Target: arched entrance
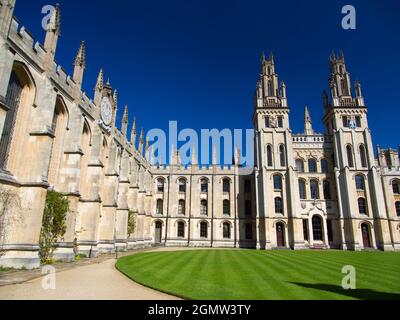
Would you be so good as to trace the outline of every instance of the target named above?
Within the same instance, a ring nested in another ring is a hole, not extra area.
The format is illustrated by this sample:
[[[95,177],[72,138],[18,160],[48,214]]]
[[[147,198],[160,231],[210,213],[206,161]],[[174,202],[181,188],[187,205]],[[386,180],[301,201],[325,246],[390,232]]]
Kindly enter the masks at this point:
[[[361,227],[363,243],[364,248],[372,248],[372,245],[370,235],[370,229],[368,224],[364,223]]]
[[[283,223],[277,223],[276,227],[277,239],[277,247],[281,248],[284,247],[285,247],[285,227]]]
[[[316,215],[312,218],[313,234],[313,240],[316,241],[321,242],[324,240],[323,233],[323,222],[321,217],[317,215]]]
[[[161,244],[162,240],[162,223],[158,221],[158,222],[155,223],[155,244]]]

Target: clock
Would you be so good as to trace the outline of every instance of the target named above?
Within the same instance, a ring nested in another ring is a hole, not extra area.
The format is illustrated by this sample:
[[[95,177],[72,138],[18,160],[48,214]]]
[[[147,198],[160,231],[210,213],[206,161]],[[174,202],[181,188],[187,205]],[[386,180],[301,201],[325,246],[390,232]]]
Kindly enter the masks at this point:
[[[103,123],[107,126],[109,126],[111,124],[112,120],[112,108],[111,103],[108,97],[104,97],[101,104],[101,116]]]

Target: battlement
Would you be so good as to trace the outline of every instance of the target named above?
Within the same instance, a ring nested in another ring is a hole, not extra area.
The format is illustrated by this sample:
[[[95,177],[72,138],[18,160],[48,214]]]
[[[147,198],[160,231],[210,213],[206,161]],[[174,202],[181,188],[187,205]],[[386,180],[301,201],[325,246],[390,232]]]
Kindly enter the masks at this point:
[[[14,45],[15,45],[15,49],[19,50],[29,57],[37,66],[42,67],[44,58],[46,54],[46,52],[44,48],[39,42],[35,42],[33,35],[23,26],[20,27],[18,21],[14,18],[11,23],[11,25],[9,34],[9,38]]]

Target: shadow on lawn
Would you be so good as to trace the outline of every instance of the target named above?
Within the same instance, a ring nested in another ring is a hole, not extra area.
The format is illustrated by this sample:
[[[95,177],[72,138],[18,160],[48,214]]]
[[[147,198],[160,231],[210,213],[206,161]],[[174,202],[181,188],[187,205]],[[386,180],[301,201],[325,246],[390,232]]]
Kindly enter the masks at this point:
[[[331,285],[325,284],[314,284],[296,283],[292,282],[292,284],[306,288],[313,289],[335,293],[357,299],[364,300],[400,300],[400,294],[392,293],[388,293],[380,292],[368,289],[345,290],[340,286]]]

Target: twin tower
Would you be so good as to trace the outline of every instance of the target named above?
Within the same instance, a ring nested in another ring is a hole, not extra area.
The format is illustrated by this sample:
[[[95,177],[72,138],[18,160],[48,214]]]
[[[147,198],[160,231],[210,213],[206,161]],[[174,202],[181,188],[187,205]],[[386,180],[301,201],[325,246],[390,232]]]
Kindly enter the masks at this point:
[[[263,53],[261,61],[261,72],[255,95],[253,120],[256,133],[256,159],[255,176],[257,195],[257,220],[259,235],[258,243],[260,247],[290,247],[294,249],[311,248],[334,248],[347,250],[374,249],[391,250],[400,248],[398,191],[396,187],[399,172],[393,168],[385,177],[385,163],[375,159],[370,129],[368,125],[368,110],[363,97],[360,82],[352,84],[343,53],[338,56],[333,53],[329,59],[329,80],[330,94],[324,92],[323,97],[325,134],[318,134],[313,130],[311,118],[307,106],[305,112],[303,134],[293,134],[290,128],[290,110],[287,98],[286,85],[283,81],[279,83],[273,54],[268,60]],[[396,159],[398,165],[398,153]]]

